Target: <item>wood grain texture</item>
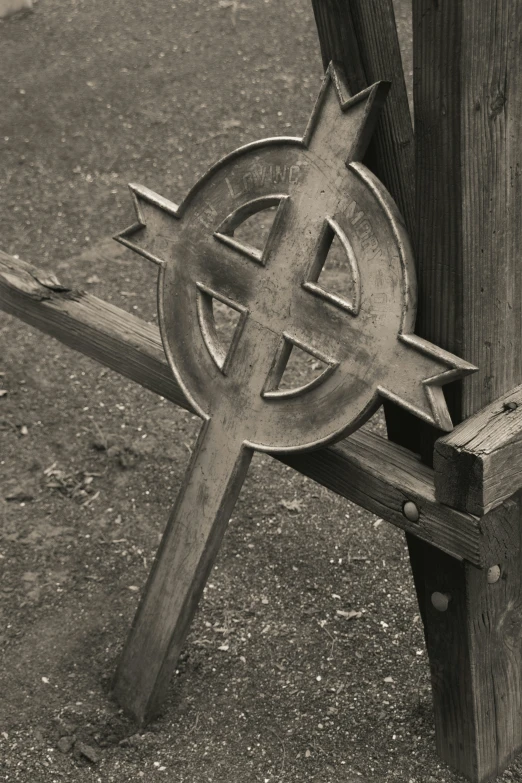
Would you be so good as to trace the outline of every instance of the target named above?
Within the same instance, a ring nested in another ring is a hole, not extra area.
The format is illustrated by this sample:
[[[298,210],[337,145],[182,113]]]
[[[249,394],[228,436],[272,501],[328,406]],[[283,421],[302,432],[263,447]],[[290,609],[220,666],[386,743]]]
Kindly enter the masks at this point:
[[[414,89],[417,162],[417,238],[419,286],[418,333],[479,366],[479,372],[465,381],[452,400],[455,421],[463,420],[522,382],[522,354],[519,343],[522,332],[522,265],[520,261],[522,222],[519,217],[522,197],[522,92],[519,83],[522,60],[522,16],[520,3],[506,0],[487,2],[414,0]]]
[[[522,325],[522,266],[519,260],[522,232],[520,219],[522,144],[522,92],[518,84],[522,56],[521,35],[522,16],[520,3],[509,0],[413,0],[414,59],[414,94],[416,141],[416,199],[419,302],[417,333],[476,364],[480,371],[446,393],[454,422],[467,418],[522,381],[521,329]],[[522,646],[518,630],[522,622],[521,588],[522,564],[519,545],[520,510],[518,502],[493,510],[504,527],[503,539],[513,530],[513,550],[498,558],[503,576],[498,584],[489,585],[465,564],[454,564],[433,548],[411,539],[409,543],[419,601],[424,610],[432,675],[438,747],[443,758],[476,783],[498,776],[522,744],[522,692],[521,688]],[[447,573],[453,599],[445,615],[434,614],[428,602],[433,587],[444,592],[441,582]],[[496,551],[496,533],[485,536],[485,546]],[[428,452],[437,433],[424,432]]]
[[[522,488],[522,386],[518,386],[466,420],[448,435],[438,440],[435,445],[434,462],[436,495],[438,500],[457,509],[481,516],[494,508]]]
[[[522,381],[519,344],[521,329],[521,265],[516,263],[522,228],[516,212],[520,203],[521,91],[514,90],[520,69],[520,5],[509,0],[480,1],[414,0],[414,35],[416,158],[416,222],[414,241],[418,256],[419,310],[417,333],[480,366],[480,374],[448,391],[453,417],[458,422]],[[508,595],[519,596],[522,565],[516,552],[503,578],[509,579],[508,590],[489,606],[482,581],[463,564],[459,565],[409,533],[407,540],[432,666],[438,747],[443,757],[477,782],[500,772],[520,744],[520,684],[521,652],[519,640],[492,633],[490,629],[510,615],[510,622],[520,625],[520,602],[508,600]],[[332,2],[314,3],[324,59],[330,52],[360,79],[363,51],[378,59],[369,42],[372,33],[355,26],[351,3]],[[419,426],[401,412],[388,408],[386,419],[390,438],[421,452],[429,462],[437,432]],[[430,597],[430,577],[442,572],[449,563],[458,585],[451,607],[445,616],[447,627],[442,635],[425,600]],[[495,553],[495,536],[485,536],[485,546]],[[465,628],[482,628],[482,633],[467,635]]]
[[[496,584],[488,584],[485,571],[473,568],[441,553],[434,559],[433,548],[416,538],[412,548],[423,576],[421,605],[426,624],[432,678],[437,746],[440,755],[461,770],[470,779],[481,783],[492,780],[514,757],[519,746],[522,715],[519,704],[513,705],[513,694],[520,692],[522,671],[520,665],[522,591],[518,574],[520,566],[520,506],[519,501],[512,500],[492,513],[497,516],[496,523],[509,541],[502,563],[502,577]],[[447,612],[437,611],[431,603],[431,595],[436,591],[449,594],[451,598]]]
[[[504,552],[504,538],[493,518],[488,515],[480,520],[471,515],[461,514],[437,502],[431,488],[433,471],[408,450],[372,433],[363,430],[355,433],[339,443],[322,450],[301,455],[283,456],[277,458],[331,490],[378,515],[395,525],[458,559],[464,559],[476,566],[487,567],[497,562],[499,550]],[[403,514],[404,503],[410,500],[416,504],[421,514],[418,522],[409,522]],[[485,531],[495,529],[498,542],[497,549],[493,554],[485,543]]]
[[[384,184],[396,202],[403,217],[409,234],[413,237],[414,225],[414,146],[412,125],[396,27],[392,0],[322,0],[312,0],[324,67],[332,60],[341,64],[345,72],[350,89],[354,95],[380,79],[391,82],[390,93],[375,131],[373,139],[365,158],[365,163]]]
[[[392,0],[312,0],[324,67],[332,60],[340,63],[345,71],[351,91],[356,93],[379,79],[390,80],[392,87],[364,160],[365,165],[383,182],[396,202],[404,219],[407,230],[412,241],[416,234],[415,223],[415,155],[413,131]],[[389,401],[385,401],[384,408],[389,436],[417,453],[423,451],[423,443],[419,436],[420,429],[418,421],[410,414]]]
[[[435,501],[433,471],[407,450],[363,430],[333,446],[302,455],[289,455],[278,458],[329,489],[404,529],[411,531],[457,558],[465,559],[477,566],[491,565],[484,550],[482,526],[485,521],[468,514],[461,514]],[[158,329],[114,306],[91,295],[72,290],[64,291],[54,290],[36,280],[35,274],[47,281],[49,273],[38,273],[36,269],[5,254],[0,254],[0,308],[182,407],[191,410],[167,363]],[[409,523],[402,513],[403,503],[412,499],[421,511],[419,523]]]
[[[77,289],[60,291],[43,284],[40,280],[48,281],[48,272],[42,273],[29,264],[14,258],[0,251],[0,308],[72,348],[90,357],[181,406],[190,410],[189,404],[174,378],[166,360],[158,328],[88,293]]]

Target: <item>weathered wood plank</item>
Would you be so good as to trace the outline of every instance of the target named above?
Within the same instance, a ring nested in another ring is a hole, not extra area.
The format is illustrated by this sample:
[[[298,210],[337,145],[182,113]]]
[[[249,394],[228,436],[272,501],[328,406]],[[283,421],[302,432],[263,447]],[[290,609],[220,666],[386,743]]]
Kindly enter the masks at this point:
[[[27,263],[14,258],[0,251],[0,308],[72,348],[105,365],[184,408],[190,408],[166,361],[158,328],[88,293],[78,290],[62,290],[53,283],[57,279]]]
[[[465,559],[477,566],[490,565],[483,547],[483,527],[487,519],[479,521],[472,515],[459,513],[438,503],[435,498],[433,471],[422,464],[411,452],[371,433],[359,431],[339,444],[300,456],[294,455],[281,458],[287,464],[335,492],[400,527],[432,543],[457,558]],[[51,276],[0,252],[0,308],[164,397],[185,408],[189,407],[168,366],[157,328],[91,295],[74,290],[58,291]],[[415,501],[420,511],[419,523],[410,523],[402,513],[403,504],[409,500]]]
[[[417,333],[476,364],[480,372],[447,392],[453,420],[459,422],[522,382],[522,297],[520,253],[522,226],[518,213],[522,195],[522,180],[517,173],[522,167],[522,91],[517,83],[522,63],[522,17],[520,4],[507,0],[413,0],[417,231],[416,238],[419,291]],[[518,542],[520,507],[514,504],[513,550],[498,561],[503,575],[500,583],[488,584],[464,564],[450,564],[442,553],[413,539],[409,542],[420,604],[424,613],[433,684],[438,748],[444,759],[476,782],[488,780],[500,773],[522,744],[522,638],[518,630],[522,624],[522,559]],[[431,607],[430,596],[434,586],[448,570],[452,599],[443,619]],[[424,433],[425,443],[435,440],[438,433]],[[494,536],[488,544],[495,549]]]
[[[457,561],[418,539],[413,539],[418,574],[422,573],[422,602],[431,668],[437,747],[439,753],[449,762],[457,765],[472,780],[484,783],[495,779],[501,769],[513,759],[517,751],[522,713],[513,704],[513,695],[520,691],[522,675],[518,654],[521,636],[520,611],[522,599],[520,580],[511,576],[520,568],[521,541],[520,506],[519,501],[511,500],[490,513],[497,516],[497,530],[502,530],[505,538],[504,554],[501,558],[501,578],[493,584],[488,582],[487,572]],[[448,611],[437,611],[430,598],[436,592],[450,595]],[[490,545],[495,546],[493,533]]]
[[[418,277],[420,295],[417,333],[479,365],[482,372],[471,381],[448,391],[454,420],[461,420],[522,381],[520,343],[522,302],[520,280],[522,269],[516,258],[522,230],[517,211],[521,193],[520,166],[521,91],[514,88],[520,68],[520,28],[522,19],[518,4],[503,0],[492,2],[414,0],[415,93],[417,149],[416,180],[418,226],[413,235],[419,258]],[[412,566],[432,664],[439,749],[444,758],[477,781],[502,770],[520,744],[520,689],[517,674],[521,667],[519,639],[508,654],[508,638],[495,638],[490,629],[507,616],[520,626],[519,600],[506,602],[506,593],[483,614],[486,596],[465,565],[451,564],[459,583],[443,635],[439,632],[430,604],[430,574],[443,573],[447,559],[435,549],[408,534]],[[363,75],[361,51],[378,60],[369,43],[371,32],[355,28],[352,2],[314,2],[323,56],[338,58],[356,79]],[[433,443],[440,433],[413,425],[401,412],[387,408],[389,438],[421,452],[430,462]],[[515,547],[514,566],[509,569],[509,595],[517,597],[522,563],[518,561]],[[471,634],[469,648],[463,630],[466,626],[483,630],[479,645],[477,635]],[[481,698],[480,680],[490,683]],[[393,192],[386,175],[379,173]],[[491,656],[498,651],[495,667]],[[443,727],[451,726],[452,738]],[[484,628],[478,620],[488,618]],[[503,687],[512,680],[513,689]]]
[[[500,504],[522,488],[522,386],[518,386],[466,420],[453,431],[436,442],[434,455],[435,487],[438,500],[457,509],[481,516]]]
[[[510,545],[502,529],[502,511],[490,513],[481,519],[455,511],[437,502],[431,488],[433,471],[408,450],[373,433],[361,430],[333,446],[303,455],[281,456],[276,457],[326,487],[417,537],[458,559],[462,559],[482,568],[486,568],[494,564],[509,551]],[[404,516],[403,508],[406,501],[413,501],[419,510],[420,516],[418,522],[411,522]],[[494,538],[495,548],[490,544]],[[452,515],[449,523],[448,512]]]
[[[522,58],[522,15],[519,3],[508,0],[464,0],[460,2],[414,0],[415,118],[417,153],[418,231],[417,235],[419,284],[418,333],[479,366],[479,372],[465,381],[454,397],[454,421],[463,420],[522,382],[522,352],[519,345],[522,332],[522,265],[520,261],[522,226],[519,215],[522,192],[522,178],[517,174],[522,164],[522,91],[518,82]]]
[[[464,350],[460,341],[465,263],[458,256],[462,224],[460,168],[460,82],[455,77],[455,58],[459,59],[462,30],[462,3],[448,5],[450,0],[444,0],[441,14],[437,14],[439,3],[414,2],[416,27],[416,59],[422,63],[416,74],[417,96],[416,128],[420,143],[418,159],[419,215],[421,219],[413,235],[421,257],[419,275],[421,312],[417,328],[419,334],[457,352]],[[411,562],[431,662],[438,747],[443,757],[475,780],[480,780],[493,765],[505,763],[519,741],[508,731],[511,747],[492,750],[492,741],[501,721],[496,718],[485,731],[475,716],[483,714],[478,683],[471,678],[471,670],[477,657],[476,636],[469,636],[465,629],[470,622],[473,628],[483,606],[484,586],[480,589],[466,569],[410,533],[407,537]],[[373,47],[368,45],[368,30],[354,29],[352,3],[335,0],[323,1],[314,3],[324,61],[332,56],[342,62],[356,90],[366,86],[360,51],[366,51],[376,59]],[[390,438],[421,452],[429,462],[436,433],[420,427],[401,412],[387,406],[386,419]],[[451,610],[442,615],[434,610],[429,599],[433,591],[442,591],[445,574],[451,575],[450,583],[456,582]],[[465,406],[459,389],[450,394],[454,416],[462,417]],[[473,334],[473,314],[470,310],[465,324],[468,336]],[[486,630],[480,641],[488,647],[493,641]],[[490,684],[492,671],[486,664],[481,671]],[[438,134],[439,146],[431,146],[433,133]],[[380,161],[374,159],[367,164],[376,171]],[[445,264],[441,286],[438,279],[441,264]],[[425,14],[436,30],[426,29]],[[442,71],[446,78],[441,90],[439,75]],[[433,114],[423,123],[423,112]],[[382,179],[389,184],[386,176],[379,172]],[[433,215],[434,205],[440,214]],[[443,51],[446,44],[452,51]],[[451,9],[457,18],[451,19]],[[438,250],[440,257],[433,259]]]

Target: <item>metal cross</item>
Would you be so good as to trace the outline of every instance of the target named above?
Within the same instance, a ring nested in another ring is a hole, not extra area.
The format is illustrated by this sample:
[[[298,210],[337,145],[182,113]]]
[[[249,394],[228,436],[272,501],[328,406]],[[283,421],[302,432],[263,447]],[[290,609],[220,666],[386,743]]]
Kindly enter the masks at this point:
[[[117,672],[114,690],[121,703],[143,722],[155,712],[176,661],[255,449],[283,453],[314,448],[341,438],[361,425],[387,396],[421,418],[444,429],[452,429],[441,385],[474,370],[472,366],[413,335],[415,312],[415,275],[411,249],[399,214],[387,191],[360,162],[389,87],[382,81],[350,99],[340,72],[331,64],[303,139],[274,138],[245,146],[218,162],[196,185],[179,207],[145,188],[132,185],[139,222],[116,238],[159,265],[159,320],[165,351],[177,380],[204,423]],[[319,277],[334,235],[340,239],[351,273],[351,290],[346,297],[323,289]],[[285,390],[278,388],[293,345],[322,360],[326,368],[316,379],[298,388]],[[276,216],[265,247],[261,252],[235,239],[234,232],[251,214],[277,205]],[[213,299],[236,310],[240,318],[227,351],[220,344],[213,319]]]

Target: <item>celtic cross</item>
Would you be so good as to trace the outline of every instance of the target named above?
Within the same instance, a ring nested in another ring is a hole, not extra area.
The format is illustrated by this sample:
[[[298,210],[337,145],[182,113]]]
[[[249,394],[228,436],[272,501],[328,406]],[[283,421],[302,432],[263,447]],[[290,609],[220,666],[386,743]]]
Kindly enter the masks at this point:
[[[350,98],[340,71],[331,64],[303,138],[273,138],[247,145],[222,159],[203,176],[179,207],[142,186],[132,186],[139,221],[116,239],[159,265],[159,319],[162,338],[170,366],[191,405],[204,422],[116,675],[115,688],[120,702],[144,721],[156,710],[173,669],[247,471],[253,450],[282,453],[317,448],[355,431],[387,397],[440,429],[452,429],[441,385],[474,370],[472,366],[414,335],[416,292],[412,251],[399,213],[388,192],[361,162],[389,85],[380,82]],[[352,279],[347,295],[332,292],[322,286],[320,276],[333,236],[339,238]],[[294,389],[279,388],[293,346],[299,347],[323,363],[324,369],[314,380]],[[235,237],[235,230],[252,214],[273,207],[278,209],[264,249],[250,247]],[[229,346],[221,346],[212,313],[215,300],[237,311],[237,325]]]

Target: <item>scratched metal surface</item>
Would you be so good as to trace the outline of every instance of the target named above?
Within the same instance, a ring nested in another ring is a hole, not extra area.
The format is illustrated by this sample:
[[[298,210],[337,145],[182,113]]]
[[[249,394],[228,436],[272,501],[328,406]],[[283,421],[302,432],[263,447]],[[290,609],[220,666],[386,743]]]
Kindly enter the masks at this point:
[[[217,417],[239,443],[267,451],[287,451],[316,447],[355,430],[375,411],[384,396],[395,400],[423,419],[446,429],[452,428],[440,385],[472,370],[469,365],[413,336],[416,300],[415,273],[411,248],[399,213],[385,190],[361,162],[387,91],[384,83],[350,99],[341,73],[332,67],[327,75],[303,139],[275,138],[246,146],[222,159],[196,184],[179,207],[141,186],[133,186],[139,222],[119,236],[119,241],[160,265],[159,292],[160,328],[170,365],[192,405],[205,418]],[[351,297],[342,297],[325,289],[317,282],[334,234],[341,240],[351,278]],[[293,345],[323,362],[326,369],[311,382],[291,390],[278,387]],[[234,230],[248,216],[277,204],[277,212],[264,249],[260,252],[234,238]],[[240,314],[236,332],[228,351],[221,350],[213,320],[212,300],[217,299]]]

